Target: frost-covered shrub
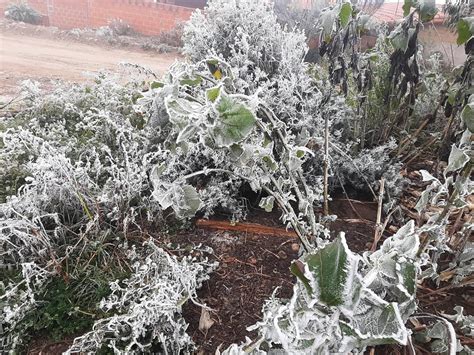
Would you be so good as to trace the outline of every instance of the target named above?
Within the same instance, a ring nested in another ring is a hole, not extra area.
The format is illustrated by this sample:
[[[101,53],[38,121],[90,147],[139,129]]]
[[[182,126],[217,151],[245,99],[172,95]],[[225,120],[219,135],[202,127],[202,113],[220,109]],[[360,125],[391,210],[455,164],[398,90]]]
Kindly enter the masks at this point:
[[[10,204],[24,204],[26,208],[38,206],[36,210],[30,208],[29,213],[33,215],[40,215],[46,213],[61,213],[64,218],[71,217],[73,221],[81,218],[79,211],[83,211],[82,216],[91,217],[95,210],[99,211],[112,221],[120,219],[133,210],[138,210],[146,204],[149,213],[157,213],[157,209],[150,208],[154,203],[143,202],[149,198],[149,182],[148,177],[156,153],[148,150],[146,132],[143,128],[145,120],[133,111],[133,103],[140,94],[137,85],[132,83],[125,87],[117,84],[112,78],[98,77],[96,85],[87,87],[79,86],[65,89],[61,87],[51,94],[44,97],[37,96],[27,109],[20,113],[22,125],[18,127],[13,127],[2,133],[3,148],[0,154],[0,161],[3,167],[0,178],[7,177],[13,172],[18,174],[18,168],[22,167],[19,178],[28,179],[18,192],[22,197],[12,197]]]
[[[98,320],[91,331],[75,339],[73,344],[65,354],[81,352],[95,352],[105,347],[112,349],[114,353],[119,354],[127,353],[136,354],[147,352],[169,354],[188,353],[195,347],[190,337],[186,332],[187,325],[181,315],[181,307],[187,301],[197,302],[196,297],[196,291],[207,278],[216,265],[205,260],[200,261],[188,256],[180,260],[154,245],[154,241],[148,241],[145,250],[138,252],[132,252],[130,256],[133,267],[133,273],[127,280],[111,282],[112,293],[100,303],[100,308],[107,313],[114,312],[113,316]]]
[[[102,236],[126,235],[136,219],[158,218],[162,210],[151,196],[149,174],[154,165],[155,153],[149,149],[146,133],[143,129],[145,120],[134,112],[133,105],[140,92],[138,84],[132,82],[125,86],[119,84],[112,78],[101,75],[92,86],[61,87],[52,93],[42,96],[34,84],[25,94],[27,106],[1,129],[0,178],[3,182],[15,181],[6,191],[5,202],[0,205],[0,270],[11,270],[3,282],[4,292],[0,295],[3,331],[8,340],[5,349],[14,351],[25,330],[21,319],[35,307],[35,296],[51,277],[60,274],[62,260],[69,260],[74,267],[69,269],[68,277],[74,278],[88,272],[88,266],[102,267],[110,262],[111,255],[120,254],[120,238],[111,240]],[[34,265],[34,275],[26,277],[21,272],[25,265]],[[34,287],[24,288],[33,278],[43,280]]]
[[[183,53],[194,63],[214,58],[228,64],[224,69],[209,63],[211,70],[219,77],[222,70],[229,71],[229,76],[233,78],[233,86],[236,93],[247,94],[258,94],[279,117],[296,125],[302,125],[309,119],[315,115],[320,93],[312,88],[313,83],[307,73],[307,67],[303,60],[307,50],[305,34],[296,29],[286,29],[278,23],[271,4],[262,1],[240,0],[212,0],[203,11],[197,10],[185,26],[183,36],[184,46]]]

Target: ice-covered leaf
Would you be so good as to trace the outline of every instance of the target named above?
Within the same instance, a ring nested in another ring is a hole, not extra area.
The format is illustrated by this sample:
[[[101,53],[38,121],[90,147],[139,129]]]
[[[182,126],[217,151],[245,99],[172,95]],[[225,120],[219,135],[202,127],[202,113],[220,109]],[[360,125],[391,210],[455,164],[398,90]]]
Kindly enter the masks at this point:
[[[413,258],[415,257],[419,247],[419,239],[418,235],[415,230],[414,220],[411,220],[398,230],[396,234],[386,239],[379,250],[374,253],[373,256],[378,256],[382,254],[387,254],[396,253],[404,256],[408,258]]]
[[[428,181],[437,180],[434,176],[427,171],[425,170],[420,170],[420,172],[422,176],[422,180],[424,181]]]
[[[179,143],[186,141],[190,138],[195,135],[198,130],[198,128],[197,126],[193,124],[189,124],[183,129],[182,129],[178,135],[176,142]]]
[[[415,209],[416,209],[418,213],[420,213],[424,210],[425,210],[430,200],[431,193],[431,189],[425,189],[422,193],[416,205],[415,204]]]
[[[180,98],[175,98],[171,97],[165,101],[166,110],[169,116],[170,121],[176,125],[184,127],[192,121],[192,117],[198,116],[202,111],[202,107],[199,103]]]
[[[260,200],[259,207],[263,208],[266,212],[270,212],[273,210],[275,198],[272,196],[267,196],[269,197],[265,197]]]
[[[201,205],[201,201],[199,195],[194,187],[190,185],[185,185],[181,186],[177,184],[164,184],[166,185],[156,186],[153,195],[163,209],[171,207],[179,218],[184,218],[193,217],[199,209]]]
[[[234,143],[237,143],[245,139],[251,132],[255,125],[256,120],[254,114],[243,104],[228,96],[221,95],[221,97],[216,107],[219,115],[216,125],[214,128],[213,133],[217,144],[221,146],[228,146]]]
[[[360,345],[369,346],[392,343],[397,343],[405,345],[407,341],[408,334],[396,303],[389,303],[385,302],[375,295],[367,291],[363,291],[363,297],[361,301],[354,312],[354,322],[350,325],[358,336]]]
[[[471,100],[464,108],[461,115],[465,125],[471,133],[474,133],[474,100]],[[474,94],[472,97],[474,98]]]
[[[315,282],[316,289],[319,295],[320,301],[330,306],[337,306],[343,304],[347,289],[352,284],[356,266],[358,261],[347,246],[344,235],[342,233],[335,241],[327,245],[314,253],[309,254],[303,259],[307,266],[307,270]]]
[[[182,194],[183,202],[179,209],[178,216],[189,217],[193,217],[200,207],[201,201],[199,196],[196,190],[193,186],[189,185],[184,185],[182,188]]]
[[[454,145],[453,145],[450,153],[448,161],[448,165],[445,170],[445,174],[446,174],[453,171],[457,171],[463,168],[466,163],[470,161],[469,155],[465,153],[462,149],[460,149]]]
[[[337,15],[333,9],[325,8],[322,12],[320,16],[320,21],[323,33],[324,39],[326,42],[330,42],[333,29],[336,18]]]

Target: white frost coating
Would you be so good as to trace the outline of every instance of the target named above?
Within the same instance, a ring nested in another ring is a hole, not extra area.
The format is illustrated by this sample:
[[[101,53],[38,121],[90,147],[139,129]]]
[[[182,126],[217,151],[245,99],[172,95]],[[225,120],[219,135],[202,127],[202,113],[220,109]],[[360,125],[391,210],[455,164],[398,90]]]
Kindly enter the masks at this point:
[[[391,284],[380,288],[378,282],[374,283],[368,282],[367,276],[380,274],[382,267],[386,267],[383,262],[374,262],[366,258],[360,258],[349,251],[343,234],[340,241],[347,255],[347,261],[342,270],[346,270],[348,276],[344,281],[344,300],[339,306],[327,306],[321,299],[321,293],[315,292],[309,293],[300,280],[294,287],[292,299],[286,301],[276,299],[274,295],[265,305],[263,311],[263,320],[248,329],[258,331],[258,346],[271,349],[280,347],[287,353],[309,354],[320,353],[347,353],[353,351],[363,352],[367,346],[387,343],[387,338],[402,345],[407,345],[409,331],[404,325],[407,319],[414,311],[414,293],[396,293],[400,281],[407,282],[407,278],[395,278]],[[381,248],[375,259],[381,261],[395,257],[403,268],[396,268],[392,271],[397,274],[408,265],[413,263],[412,250],[398,240],[403,237],[418,239],[418,234],[414,232],[410,223],[399,235],[386,239],[386,248]],[[308,264],[303,259],[305,274],[313,288],[319,283],[318,274],[311,274]],[[234,343],[224,354],[238,354],[237,349],[244,349],[244,344],[237,348]],[[410,282],[415,282],[417,270],[415,269]],[[358,265],[357,260],[363,260],[362,264]],[[390,301],[395,297],[397,302]],[[393,248],[387,248],[389,244]]]
[[[191,258],[186,258],[179,260],[158,247],[150,240],[146,245],[149,254],[137,255],[133,263],[133,274],[128,279],[111,284],[112,294],[102,300],[100,306],[102,310],[107,312],[114,311],[116,315],[101,319],[94,324],[93,330],[75,339],[73,344],[65,354],[81,352],[93,353],[99,350],[102,346],[106,346],[113,350],[115,354],[153,352],[168,354],[189,353],[193,348],[193,343],[186,331],[187,325],[180,314],[182,305],[189,299],[195,303],[196,291],[207,278],[209,273],[217,266],[205,260],[201,262]]]

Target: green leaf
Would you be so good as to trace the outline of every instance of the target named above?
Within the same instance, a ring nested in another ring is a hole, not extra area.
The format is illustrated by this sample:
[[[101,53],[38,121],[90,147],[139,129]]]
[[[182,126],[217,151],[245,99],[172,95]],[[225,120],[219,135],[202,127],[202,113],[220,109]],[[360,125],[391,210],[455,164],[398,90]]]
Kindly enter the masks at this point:
[[[308,279],[304,274],[304,265],[301,261],[297,260],[293,261],[290,267],[290,270],[292,273],[294,275],[302,282],[306,289],[309,294],[312,294],[313,292]]]
[[[339,14],[339,17],[340,23],[342,27],[346,27],[348,24],[350,20],[352,13],[352,5],[349,3],[346,3],[342,4]]]
[[[351,272],[350,267],[348,267],[350,255],[343,234],[333,242],[314,253],[308,255],[305,259],[309,270],[316,281],[319,292],[319,299],[324,303],[330,306],[337,306],[344,303],[344,298],[349,272]]]
[[[150,85],[151,89],[156,89],[164,87],[164,83],[156,81],[152,81]]]
[[[184,78],[180,80],[180,84],[182,85],[195,86],[199,85],[202,81],[203,79],[199,76],[193,77],[185,76]]]
[[[416,269],[413,263],[411,262],[403,262],[400,266],[400,270],[402,278],[402,283],[403,285],[410,295],[414,295],[416,289],[415,285],[416,279]]]
[[[413,1],[411,0],[405,0],[402,8],[403,10],[403,16],[405,17],[409,15],[410,11],[410,10],[414,5]]]
[[[450,153],[448,161],[448,165],[445,170],[445,174],[449,173],[447,172],[457,171],[463,168],[466,163],[470,161],[469,155],[466,154],[463,150],[458,148],[454,145],[453,145]]]
[[[221,146],[228,146],[234,143],[240,142],[248,137],[255,125],[256,119],[253,113],[243,104],[228,96],[222,96],[216,108],[219,114],[219,116],[213,131],[216,143]]]
[[[211,88],[207,90],[206,89],[206,94],[209,101],[214,102],[215,102],[218,97],[219,97],[220,91],[220,86],[216,86],[216,87]]]
[[[457,33],[458,31],[457,44],[460,45],[466,43],[474,34],[474,17],[467,17],[460,20],[459,21],[457,25]]]

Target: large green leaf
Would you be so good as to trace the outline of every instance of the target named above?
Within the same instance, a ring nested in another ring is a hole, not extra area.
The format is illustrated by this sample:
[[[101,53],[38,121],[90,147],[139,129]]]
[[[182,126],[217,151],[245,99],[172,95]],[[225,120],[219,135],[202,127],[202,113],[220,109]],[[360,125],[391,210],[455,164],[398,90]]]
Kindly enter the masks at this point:
[[[228,146],[234,143],[237,143],[245,139],[251,132],[255,125],[256,119],[253,113],[243,104],[238,102],[234,99],[224,95],[222,95],[216,107],[219,115],[216,125],[213,132],[216,143],[221,146]]]
[[[352,5],[349,3],[346,3],[342,4],[339,14],[339,17],[340,23],[342,27],[346,27],[348,24],[350,20],[352,13]]]
[[[459,21],[457,25],[457,33],[458,31],[457,44],[460,45],[466,43],[474,34],[474,17],[467,17],[460,20]]]
[[[344,303],[344,298],[349,280],[352,276],[354,266],[351,253],[348,249],[343,234],[333,242],[316,252],[306,256],[305,261],[312,276],[315,281],[319,294],[320,301],[330,306],[337,306]]]

